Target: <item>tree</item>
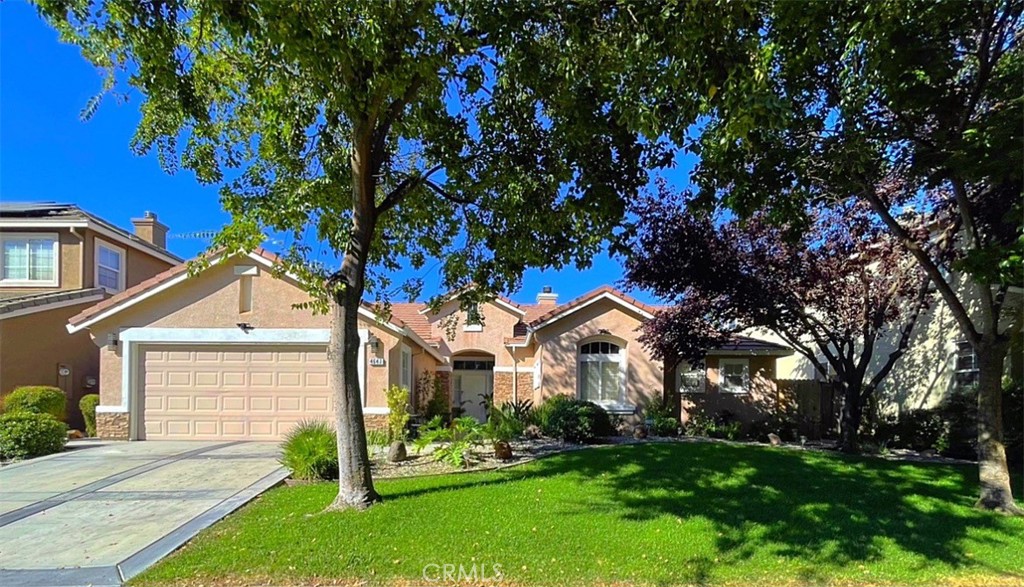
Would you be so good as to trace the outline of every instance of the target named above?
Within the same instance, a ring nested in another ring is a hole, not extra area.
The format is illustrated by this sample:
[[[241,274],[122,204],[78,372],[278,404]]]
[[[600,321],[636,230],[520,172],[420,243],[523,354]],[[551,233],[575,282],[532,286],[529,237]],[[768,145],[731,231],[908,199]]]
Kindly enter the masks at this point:
[[[867,204],[928,275],[979,358],[978,423],[980,507],[1021,514],[1013,499],[1002,438],[1002,394],[1000,382],[1011,333],[1020,328],[1021,308],[1009,289],[1024,282],[1024,212],[1022,208],[1023,104],[1020,80],[1024,78],[1022,3],[1017,0],[977,0],[969,2],[893,1],[804,3],[766,1],[746,3],[757,24],[734,29],[734,42],[747,48],[747,65],[733,70],[733,85],[716,91],[699,138],[691,146],[702,158],[694,176],[703,205],[720,202],[743,215],[767,207],[772,220],[792,221],[808,202],[834,202],[852,199]],[[956,233],[958,252],[951,257],[929,253],[926,241],[912,231],[899,212],[907,208],[933,216],[933,233]]]
[[[257,247],[268,231],[291,238],[281,268],[298,276],[316,299],[310,305],[331,315],[329,354],[337,414],[340,481],[334,508],[363,508],[379,500],[370,475],[357,374],[357,311],[366,291],[388,298],[388,272],[402,266],[422,268],[429,258],[440,259],[445,286],[461,293],[466,306],[491,292],[515,290],[524,268],[585,264],[622,220],[626,200],[646,182],[646,167],[666,164],[671,157],[664,142],[639,139],[632,120],[645,114],[643,76],[630,74],[630,58],[620,50],[632,43],[630,15],[603,3],[568,4],[419,1],[406,2],[161,0],[37,0],[42,15],[107,74],[103,92],[141,93],[141,120],[131,146],[143,155],[154,148],[170,173],[180,166],[194,172],[200,181],[222,185],[221,198],[233,221],[213,241],[230,252]],[[678,116],[695,118],[697,109],[680,96],[673,105]],[[87,105],[86,116],[95,110],[103,93]],[[415,292],[417,283],[401,285]]]
[[[864,404],[871,398],[907,348],[916,320],[932,299],[929,280],[907,251],[874,220],[867,206],[849,203],[832,208],[822,207],[810,213],[811,226],[791,231],[757,213],[745,221],[717,219],[712,215],[688,209],[688,198],[673,194],[662,184],[657,198],[649,198],[636,207],[636,232],[627,263],[626,280],[633,286],[648,289],[673,303],[645,325],[641,341],[668,365],[682,359],[694,364],[702,363],[708,350],[727,344],[742,332],[765,328],[780,337],[811,363],[824,380],[835,380],[842,390],[843,402],[839,444],[841,451],[856,452]],[[891,352],[878,360],[876,345],[887,340],[893,344]]]

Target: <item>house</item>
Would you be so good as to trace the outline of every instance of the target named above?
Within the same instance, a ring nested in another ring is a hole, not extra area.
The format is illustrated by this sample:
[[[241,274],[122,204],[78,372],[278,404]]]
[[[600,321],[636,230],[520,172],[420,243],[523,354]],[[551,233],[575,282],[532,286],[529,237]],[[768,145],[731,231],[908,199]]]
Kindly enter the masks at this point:
[[[213,255],[205,269],[192,274],[183,263],[70,317],[68,331],[75,334],[87,333],[100,348],[100,402],[96,423],[102,437],[126,439],[278,439],[299,420],[333,417],[326,352],[329,318],[295,306],[310,300],[293,277],[272,271],[277,258],[263,250],[236,256]],[[664,369],[637,342],[638,328],[656,309],[608,287],[603,287],[562,305],[550,289],[540,293],[535,304],[520,304],[502,296],[465,310],[455,298],[434,309],[422,304],[394,304],[386,320],[370,305],[362,306],[358,320],[361,340],[358,365],[367,427],[383,427],[388,413],[383,390],[393,384],[415,389],[423,376],[437,378],[452,405],[482,419],[482,399],[491,395],[495,403],[530,400],[536,404],[559,393],[586,398],[623,417],[633,417],[649,402],[675,390],[681,380],[698,386],[709,404],[742,411],[747,403],[773,402],[779,396],[774,381],[775,359],[793,352],[783,346],[747,338],[709,355],[706,378]]]
[[[6,203],[0,203],[0,385],[0,396],[22,385],[48,385],[58,387],[67,395],[69,424],[75,428],[82,425],[77,405],[81,395],[98,391],[99,351],[86,333],[69,334],[65,328],[68,319],[91,305],[179,264],[182,260],[166,250],[166,228],[151,212],[133,221],[134,232],[127,231],[72,205],[47,203]]]

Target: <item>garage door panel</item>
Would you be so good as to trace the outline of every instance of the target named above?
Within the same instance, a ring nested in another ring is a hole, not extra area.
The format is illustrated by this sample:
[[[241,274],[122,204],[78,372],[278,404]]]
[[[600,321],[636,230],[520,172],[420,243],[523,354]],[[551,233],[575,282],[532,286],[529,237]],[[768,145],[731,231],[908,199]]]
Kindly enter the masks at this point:
[[[327,387],[327,369],[326,352],[320,347],[247,347],[224,345],[189,350],[169,347],[144,347],[144,429],[146,438],[266,440],[279,440],[301,419],[330,419],[331,395]]]

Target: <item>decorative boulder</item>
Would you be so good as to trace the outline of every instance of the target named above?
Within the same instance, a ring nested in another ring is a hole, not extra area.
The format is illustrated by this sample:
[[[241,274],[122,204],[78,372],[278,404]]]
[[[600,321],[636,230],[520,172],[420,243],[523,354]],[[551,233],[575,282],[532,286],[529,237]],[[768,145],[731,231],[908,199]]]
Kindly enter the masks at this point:
[[[633,425],[625,421],[622,421],[617,424],[616,429],[617,433],[621,436],[630,436],[633,432]]]
[[[778,446],[782,445],[781,437],[774,433],[769,433],[768,435],[769,443],[773,446]]]
[[[528,439],[535,440],[541,437],[541,430],[539,426],[532,424],[525,427],[524,432],[524,436]]]
[[[506,441],[498,441],[493,444],[495,456],[498,460],[506,461],[512,459],[513,455],[511,445]]]
[[[404,442],[400,441],[396,441],[391,443],[388,451],[387,460],[393,463],[404,461],[407,457],[407,451]]]
[[[69,440],[81,439],[85,437],[81,431],[74,429],[69,429],[67,435]]]
[[[643,439],[647,438],[648,434],[648,430],[646,426],[643,425],[639,425],[634,428],[633,433],[633,437],[636,439]]]

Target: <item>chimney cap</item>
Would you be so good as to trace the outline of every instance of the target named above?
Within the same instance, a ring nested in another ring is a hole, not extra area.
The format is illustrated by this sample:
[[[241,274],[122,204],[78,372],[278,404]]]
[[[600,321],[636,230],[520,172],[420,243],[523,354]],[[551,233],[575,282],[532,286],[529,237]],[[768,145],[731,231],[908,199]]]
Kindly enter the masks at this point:
[[[143,216],[143,218],[156,220],[158,218],[156,213],[153,212],[149,210],[145,210]]]
[[[549,294],[553,292],[552,286],[548,285],[546,285],[542,287],[542,293]]]

